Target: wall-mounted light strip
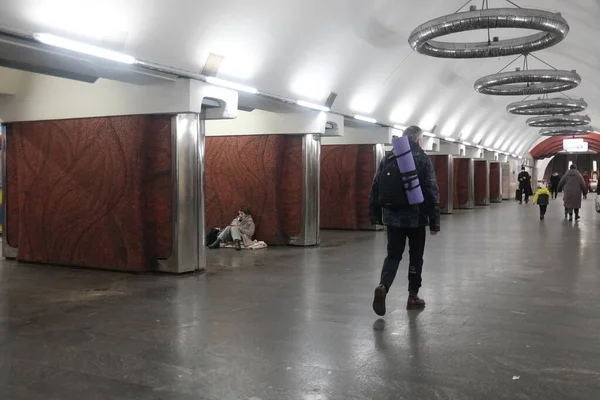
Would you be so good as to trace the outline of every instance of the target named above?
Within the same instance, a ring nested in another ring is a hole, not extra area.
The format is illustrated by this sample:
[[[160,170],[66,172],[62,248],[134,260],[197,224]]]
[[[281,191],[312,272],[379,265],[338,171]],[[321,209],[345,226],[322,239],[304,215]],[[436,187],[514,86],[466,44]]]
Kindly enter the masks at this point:
[[[229,88],[235,90],[244,92],[252,94],[257,94],[259,93],[258,89],[248,86],[229,81],[218,78],[212,77],[206,77],[206,82],[216,85]]]
[[[117,52],[105,49],[80,42],[45,33],[37,33],[33,35],[34,39],[44,44],[88,55],[126,64],[135,64],[136,60],[134,57]]]
[[[325,112],[329,112],[330,110],[331,109],[325,106],[301,100],[297,100],[296,103],[300,106],[309,108]]]
[[[423,135],[428,137],[435,138],[436,136],[435,134],[427,132],[423,132]]]
[[[441,139],[444,140],[448,142],[456,142],[456,139],[448,137],[443,138]]]
[[[364,116],[358,115],[354,115],[354,118],[357,120],[374,124],[377,124],[378,121],[376,119]]]
[[[463,141],[462,143],[463,145],[472,147],[473,145],[471,143]]]

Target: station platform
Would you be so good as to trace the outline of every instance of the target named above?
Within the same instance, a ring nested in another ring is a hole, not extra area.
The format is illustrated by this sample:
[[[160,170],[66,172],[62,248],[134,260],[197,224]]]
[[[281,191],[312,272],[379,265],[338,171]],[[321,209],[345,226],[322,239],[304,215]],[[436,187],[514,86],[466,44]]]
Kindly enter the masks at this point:
[[[539,221],[537,207],[509,202],[443,216],[441,235],[428,237],[422,294],[428,305],[423,312],[405,311],[407,262],[402,265],[388,298],[388,315],[379,319],[370,307],[385,253],[385,232],[322,231],[323,245],[316,248],[271,247],[260,251],[237,252],[224,249],[208,253],[209,268],[204,274],[176,276],[127,274],[102,271],[25,265],[3,260],[0,266],[0,399],[238,400],[457,399],[533,399],[556,400],[600,398],[600,262],[600,215],[593,210],[594,195],[583,202],[581,222],[564,221],[561,200],[552,201],[545,221]]]

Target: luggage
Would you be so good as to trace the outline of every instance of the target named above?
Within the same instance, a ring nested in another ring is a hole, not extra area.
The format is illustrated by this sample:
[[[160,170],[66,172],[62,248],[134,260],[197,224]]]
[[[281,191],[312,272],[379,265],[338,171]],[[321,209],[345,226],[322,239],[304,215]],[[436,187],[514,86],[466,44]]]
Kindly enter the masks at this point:
[[[209,246],[214,243],[217,239],[220,232],[220,229],[218,228],[212,228],[206,236],[205,241],[205,246]]]
[[[516,192],[516,197],[515,195],[516,201],[522,201],[522,191],[519,189],[517,189]]]
[[[596,212],[600,213],[600,195],[596,197],[595,202],[595,206]]]

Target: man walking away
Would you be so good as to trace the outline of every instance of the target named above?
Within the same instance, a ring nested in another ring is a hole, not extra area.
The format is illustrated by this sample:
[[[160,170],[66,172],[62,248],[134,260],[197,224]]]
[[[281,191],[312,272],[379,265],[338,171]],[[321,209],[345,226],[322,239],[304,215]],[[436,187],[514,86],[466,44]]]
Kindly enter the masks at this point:
[[[528,204],[529,198],[533,193],[531,185],[531,175],[526,171],[524,166],[523,166],[519,175],[518,174],[519,187],[525,199],[526,204]],[[522,200],[521,200],[519,204],[522,204]]]
[[[553,200],[554,199],[556,199],[558,195],[558,186],[561,178],[557,172],[555,172],[551,175],[550,180],[550,187]]]
[[[381,173],[385,166],[389,156],[382,161],[373,181],[370,196],[370,207],[371,219],[373,223],[387,226],[387,257],[384,262],[379,286],[375,290],[373,308],[376,313],[381,316],[385,315],[386,310],[385,299],[394,280],[405,249],[407,238],[409,246],[409,258],[408,287],[409,295],[407,303],[407,309],[424,309],[425,301],[419,298],[418,294],[422,281],[423,256],[425,248],[426,228],[429,224],[431,235],[436,235],[440,230],[439,191],[432,162],[422,149],[423,132],[418,126],[410,126],[404,132],[404,136],[408,137],[424,199],[422,204],[406,207],[382,208],[379,201],[380,189],[384,192],[390,188],[380,188]]]

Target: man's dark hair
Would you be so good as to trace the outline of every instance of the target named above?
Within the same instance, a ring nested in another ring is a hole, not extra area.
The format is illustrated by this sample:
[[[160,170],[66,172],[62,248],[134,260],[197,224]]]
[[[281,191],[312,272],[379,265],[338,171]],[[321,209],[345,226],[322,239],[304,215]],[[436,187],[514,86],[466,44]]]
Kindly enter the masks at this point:
[[[416,143],[418,140],[422,139],[423,135],[423,132],[421,128],[417,126],[409,126],[404,130],[403,135],[407,137],[412,141]]]
[[[575,170],[573,169],[577,169],[577,168],[576,164],[571,164],[570,169]]]

